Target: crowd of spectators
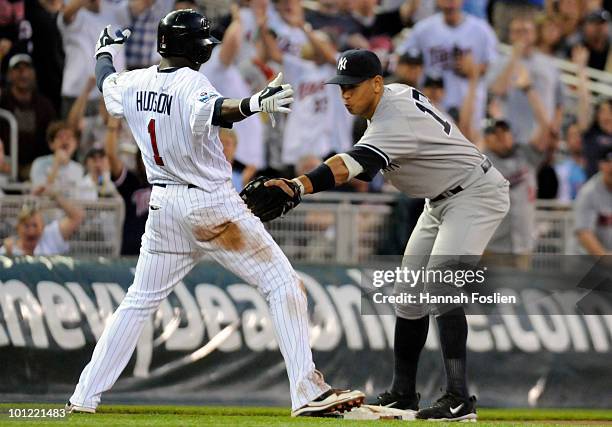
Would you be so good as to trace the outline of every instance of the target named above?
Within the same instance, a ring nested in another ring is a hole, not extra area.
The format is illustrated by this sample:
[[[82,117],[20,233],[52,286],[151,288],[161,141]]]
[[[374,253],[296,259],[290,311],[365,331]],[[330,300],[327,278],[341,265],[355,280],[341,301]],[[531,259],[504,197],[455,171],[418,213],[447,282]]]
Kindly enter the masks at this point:
[[[588,86],[587,67],[612,73],[610,0],[245,0],[230,2],[230,9],[223,14],[221,2],[208,11],[195,0],[39,0],[4,0],[0,12],[0,107],[13,113],[18,125],[17,153],[11,153],[8,124],[0,121],[0,185],[10,173],[10,156],[18,156],[17,178],[44,193],[63,198],[90,201],[108,197],[123,198],[126,208],[122,254],[137,254],[147,212],[149,188],[134,138],[123,121],[110,117],[95,86],[93,50],[99,31],[108,24],[133,29],[123,56],[114,59],[118,70],[155,66],[160,58],[156,51],[157,21],[173,9],[191,8],[215,14],[214,33],[222,42],[201,70],[222,95],[238,99],[259,90],[280,70],[295,89],[292,111],[287,117],[259,115],[220,134],[227,160],[233,165],[233,183],[238,191],[258,172],[292,177],[295,172],[348,148],[360,138],[368,123],[347,113],[336,86],[323,84],[335,71],[337,53],[354,47],[376,51],[384,65],[386,81],[409,84],[423,92],[442,113],[487,154],[511,183],[512,210],[491,246],[501,252],[527,253],[533,250],[535,199],[546,198],[569,202],[581,197],[581,188],[608,188],[596,216],[611,232],[612,207],[608,159],[602,152],[612,146],[612,99],[593,97]],[[392,191],[380,176],[369,184],[359,182],[343,187],[342,191],[373,192]],[[553,57],[573,62],[577,79],[573,86],[564,85]],[[510,45],[508,54],[500,55],[500,43]],[[423,204],[408,202],[416,215]],[[590,180],[606,182],[604,187],[585,184]],[[597,246],[582,244],[589,251]]]

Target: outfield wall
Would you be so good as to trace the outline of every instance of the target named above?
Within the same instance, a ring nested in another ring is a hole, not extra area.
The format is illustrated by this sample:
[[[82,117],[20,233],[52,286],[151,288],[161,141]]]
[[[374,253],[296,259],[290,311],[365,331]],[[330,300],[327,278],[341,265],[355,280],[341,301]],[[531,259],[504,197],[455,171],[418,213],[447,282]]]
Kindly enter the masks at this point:
[[[189,274],[146,326],[130,364],[112,391],[104,395],[103,402],[141,402],[255,404],[288,405],[288,383],[264,300],[257,291],[232,274],[213,264],[201,264]],[[9,259],[0,257],[0,401],[66,400],[103,329],[104,323],[120,302],[133,277],[135,260],[81,261],[65,257]],[[540,305],[541,315],[533,311],[523,315],[517,309],[506,315],[481,314],[469,316],[469,371],[472,391],[477,395],[481,404],[489,406],[608,407],[612,399],[612,311],[601,310],[602,315],[582,315],[572,307],[557,307],[551,311],[548,303]],[[380,314],[362,315],[361,267],[306,265],[296,264],[308,292],[315,362],[328,381],[336,386],[350,386],[372,394],[387,388],[392,377],[392,345],[394,316]],[[444,381],[435,328],[432,324],[419,372],[419,388],[425,401],[435,397]],[[537,275],[537,282],[543,287],[558,280],[560,271]],[[529,272],[505,270],[508,281],[520,276],[529,279]],[[543,315],[554,310],[555,316]]]

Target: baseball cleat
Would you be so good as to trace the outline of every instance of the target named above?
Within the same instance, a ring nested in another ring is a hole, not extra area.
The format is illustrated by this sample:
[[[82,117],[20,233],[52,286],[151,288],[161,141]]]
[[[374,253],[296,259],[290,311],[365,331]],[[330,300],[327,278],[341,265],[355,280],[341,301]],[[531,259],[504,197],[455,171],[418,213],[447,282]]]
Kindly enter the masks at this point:
[[[391,391],[385,391],[377,396],[375,401],[371,402],[370,405],[406,410],[411,410],[418,411],[419,407],[420,394],[416,393],[412,395],[406,394],[402,394]]]
[[[97,411],[93,408],[91,408],[80,406],[75,405],[68,401],[65,406],[65,410],[67,414],[80,413],[89,413],[93,414]]]
[[[447,392],[430,407],[418,411],[416,415],[416,419],[424,419],[434,421],[477,421],[476,406],[476,400],[475,396],[469,397],[463,397]]]
[[[362,392],[358,391],[335,389],[330,389],[312,401],[291,413],[291,417],[304,416],[336,416],[344,412],[349,411],[353,408],[361,406],[365,400],[365,396]]]

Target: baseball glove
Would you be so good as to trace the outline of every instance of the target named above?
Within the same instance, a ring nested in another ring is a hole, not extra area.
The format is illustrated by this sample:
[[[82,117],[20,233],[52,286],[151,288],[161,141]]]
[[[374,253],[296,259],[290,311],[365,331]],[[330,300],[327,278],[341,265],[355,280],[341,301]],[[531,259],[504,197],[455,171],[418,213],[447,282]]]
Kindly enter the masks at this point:
[[[263,184],[273,178],[261,176],[250,181],[240,193],[241,197],[253,214],[260,218],[262,222],[267,222],[284,215],[292,209],[296,207],[301,201],[301,193],[298,184],[292,181],[284,179],[282,180],[294,191],[294,196],[290,196],[279,187],[275,186],[267,187]]]

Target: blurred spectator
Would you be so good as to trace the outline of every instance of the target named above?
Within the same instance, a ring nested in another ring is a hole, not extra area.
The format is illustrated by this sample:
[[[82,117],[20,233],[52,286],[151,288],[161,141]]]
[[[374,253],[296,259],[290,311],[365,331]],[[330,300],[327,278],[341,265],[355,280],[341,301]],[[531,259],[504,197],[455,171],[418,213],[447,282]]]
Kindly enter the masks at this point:
[[[190,8],[197,9],[195,2],[187,0],[148,0],[128,0],[132,3],[130,28],[132,29],[132,33],[126,44],[125,55],[126,67],[129,69],[146,68],[158,62],[161,58],[157,51],[157,27],[161,18],[171,11],[186,8]]]
[[[559,21],[556,17],[547,15],[539,15],[536,19],[536,46],[539,51],[547,55],[563,57],[567,54],[564,49],[565,44],[562,35]]]
[[[400,56],[393,74],[385,80],[385,84],[396,83],[405,84],[419,89],[423,73],[423,56],[420,51],[413,49],[409,49]]]
[[[283,65],[284,79],[292,85],[295,92],[290,114],[288,115],[283,137],[282,154],[282,163],[293,167],[302,156],[313,155],[323,159],[334,149],[344,148],[334,146],[334,127],[342,123],[334,118],[334,111],[340,113],[340,109],[335,110],[333,104],[341,101],[337,88],[324,83],[335,74],[336,52],[324,33],[312,31],[308,24],[304,25],[304,31],[309,41],[302,49],[300,57],[282,52],[264,23],[261,28],[262,40],[266,57]],[[350,126],[345,129],[347,143],[350,144]],[[342,114],[349,115],[345,110]],[[352,124],[348,120],[345,124]]]
[[[494,253],[524,255],[533,252],[535,241],[535,211],[536,189],[536,172],[544,158],[544,152],[533,144],[515,144],[509,124],[502,120],[497,120],[486,128],[484,137],[485,147],[484,154],[489,157],[495,166],[510,183],[510,210],[500,225],[489,243],[487,251]]]
[[[64,122],[52,122],[47,131],[47,138],[52,154],[37,158],[31,165],[30,177],[33,187],[41,186],[53,191],[60,191],[65,196],[85,200],[95,200],[97,192],[93,184],[83,179],[84,175],[84,170],[82,166],[71,159],[77,147],[77,141],[73,129]]]
[[[18,178],[22,181],[28,180],[31,164],[36,158],[50,153],[45,137],[45,131],[50,123],[55,117],[55,111],[50,101],[36,90],[36,75],[32,65],[32,60],[29,55],[19,54],[12,57],[9,63],[8,79],[9,83],[8,90],[3,92],[0,98],[0,108],[5,109],[13,113],[18,124]],[[6,142],[5,152],[10,155],[10,128],[4,119],[0,124],[0,138]]]
[[[64,51],[66,55],[63,76],[61,117],[66,117],[73,103],[82,91],[88,76],[94,75],[95,62],[93,56],[94,48],[101,31],[109,24],[126,28],[130,22],[130,14],[128,5],[134,5],[137,0],[130,0],[129,2],[113,3],[108,0],[70,0],[57,17],[57,24],[63,39]],[[91,91],[86,115],[94,115],[97,110],[97,100],[100,96],[99,91]],[[123,71],[125,64],[125,58],[122,51],[113,58],[115,68],[119,71]]]
[[[445,83],[443,78],[439,76],[431,75],[426,75],[422,87],[422,92],[431,102],[437,109],[447,114],[447,116],[452,118],[452,114],[444,108],[443,103],[445,95]],[[456,114],[452,120],[456,121]]]
[[[32,27],[32,56],[34,67],[37,71],[37,85],[40,92],[50,99],[57,113],[61,108],[61,90],[63,70],[64,55],[61,36],[56,21],[56,16],[64,4],[62,0],[25,0],[25,14]]]
[[[541,100],[548,125],[553,129],[558,131],[562,120],[563,89],[558,70],[546,55],[542,54],[535,50],[536,33],[535,24],[531,18],[523,17],[516,17],[510,23],[510,39],[512,43],[512,53],[510,57],[500,62],[492,72],[492,79],[491,90],[496,96],[501,97],[503,116],[509,123],[514,135],[514,139],[519,143],[527,143],[532,137],[538,126],[537,118],[525,92],[515,85],[523,74],[527,74],[533,88]]]
[[[241,192],[246,182],[243,179],[243,174],[234,167],[234,157],[238,143],[236,132],[230,129],[221,128],[219,132],[219,138],[223,147],[223,152],[227,160],[232,166],[232,182],[234,187],[237,192]]]
[[[399,47],[398,52],[402,54],[413,47],[424,53],[425,74],[441,75],[444,80],[445,89],[444,109],[448,111],[452,108],[459,109],[469,88],[468,71],[474,63],[479,67],[480,75],[484,74],[489,64],[495,60],[496,56],[497,41],[491,28],[487,22],[473,16],[464,14],[461,10],[463,0],[439,0],[438,5],[442,12],[434,15],[416,24],[406,41]],[[472,121],[475,127],[479,127],[485,113],[486,95],[486,82],[481,78],[477,90],[476,99]]]
[[[0,60],[6,58],[7,54],[30,53],[32,49],[31,41],[32,33],[32,28],[30,22],[25,19],[24,0],[2,0],[0,10]],[[2,66],[2,74],[4,74],[7,64],[4,60]]]
[[[24,255],[45,256],[57,255],[66,253],[69,249],[68,239],[77,231],[85,216],[84,211],[59,195],[48,191],[42,193],[38,191],[34,194],[46,194],[66,213],[64,217],[45,225],[40,211],[35,206],[24,205],[19,215],[16,230],[18,236],[5,238],[0,249],[0,254],[8,256],[20,256]]]
[[[508,37],[509,23],[515,18],[519,16],[533,16],[538,12],[542,10],[546,0],[496,0],[493,4],[492,17],[493,26],[500,41],[504,42],[508,42]],[[551,0],[547,0],[547,4]]]
[[[403,28],[409,24],[413,10],[411,0],[406,0],[402,5],[395,9],[383,11],[378,8],[378,0],[353,0],[353,16],[360,25],[360,33],[367,38],[369,38],[380,35],[384,35],[392,37],[399,33]]]
[[[360,33],[361,27],[360,23],[347,11],[341,10],[341,0],[320,0],[314,9],[306,9],[305,14],[305,20],[312,25],[312,29],[324,31],[334,40],[335,44],[343,49],[349,49],[356,46],[350,42],[352,36],[362,37]]]
[[[578,44],[583,45],[589,50],[589,57],[588,66],[597,69],[612,72],[612,51],[610,48],[610,41],[612,36],[610,32],[610,23],[611,17],[609,12],[605,10],[598,10],[588,14],[585,18],[581,32],[568,39],[568,45],[573,46]]]
[[[612,255],[612,147],[606,147],[601,153],[599,163],[599,173],[593,176],[579,191],[574,211],[575,215],[575,224],[576,234],[582,250],[591,255],[597,256]]]
[[[583,138],[583,146],[587,164],[586,167],[587,177],[591,177],[598,171],[598,165],[599,153],[603,148],[612,146],[612,99],[605,99],[597,104],[595,110],[593,123],[589,129],[585,134]]]
[[[97,189],[97,198],[112,197],[118,196],[117,190],[112,182],[110,174],[110,166],[108,157],[103,148],[91,148],[85,157],[85,165],[87,172],[85,179],[91,181],[91,184]]]
[[[578,30],[584,14],[585,9],[583,0],[558,0],[554,1],[548,1],[546,6],[548,15],[554,16],[557,18],[563,39],[569,37],[575,34]]]
[[[488,20],[488,10],[489,0],[464,0],[463,11],[474,16],[484,20]]]
[[[583,155],[582,144],[582,136],[578,124],[575,122],[568,126],[565,135],[565,144],[566,156],[554,166],[559,182],[559,190],[557,196],[558,200],[562,202],[571,202],[576,198],[578,191],[587,180],[585,171],[586,161]]]
[[[112,117],[108,121],[107,133],[105,139],[105,152],[108,157],[111,176],[116,187],[125,204],[125,216],[122,237],[121,255],[138,255],[140,251],[141,239],[144,232],[148,214],[151,186],[147,181],[145,169],[141,156],[137,155],[137,168],[135,172],[128,169],[118,155],[118,146],[120,119]]]
[[[241,49],[243,29],[240,10],[235,5],[232,9],[232,20],[223,37],[221,44],[215,48],[209,61],[202,66],[201,72],[205,74],[215,89],[225,97],[240,99],[250,96],[252,90],[242,76],[236,64],[237,56]],[[264,140],[264,125],[259,115],[251,120],[244,120],[234,124],[233,129],[236,133],[236,140],[245,142],[235,147],[232,160],[237,160],[242,166],[238,171],[244,178],[240,189],[252,178],[256,170],[264,168],[266,164]]]
[[[304,11],[301,0],[279,0],[276,4],[276,9],[271,9],[267,24],[270,29],[275,33],[278,46],[283,53],[289,53],[295,56],[300,56],[302,48],[308,41],[303,29],[303,25],[305,21]]]

